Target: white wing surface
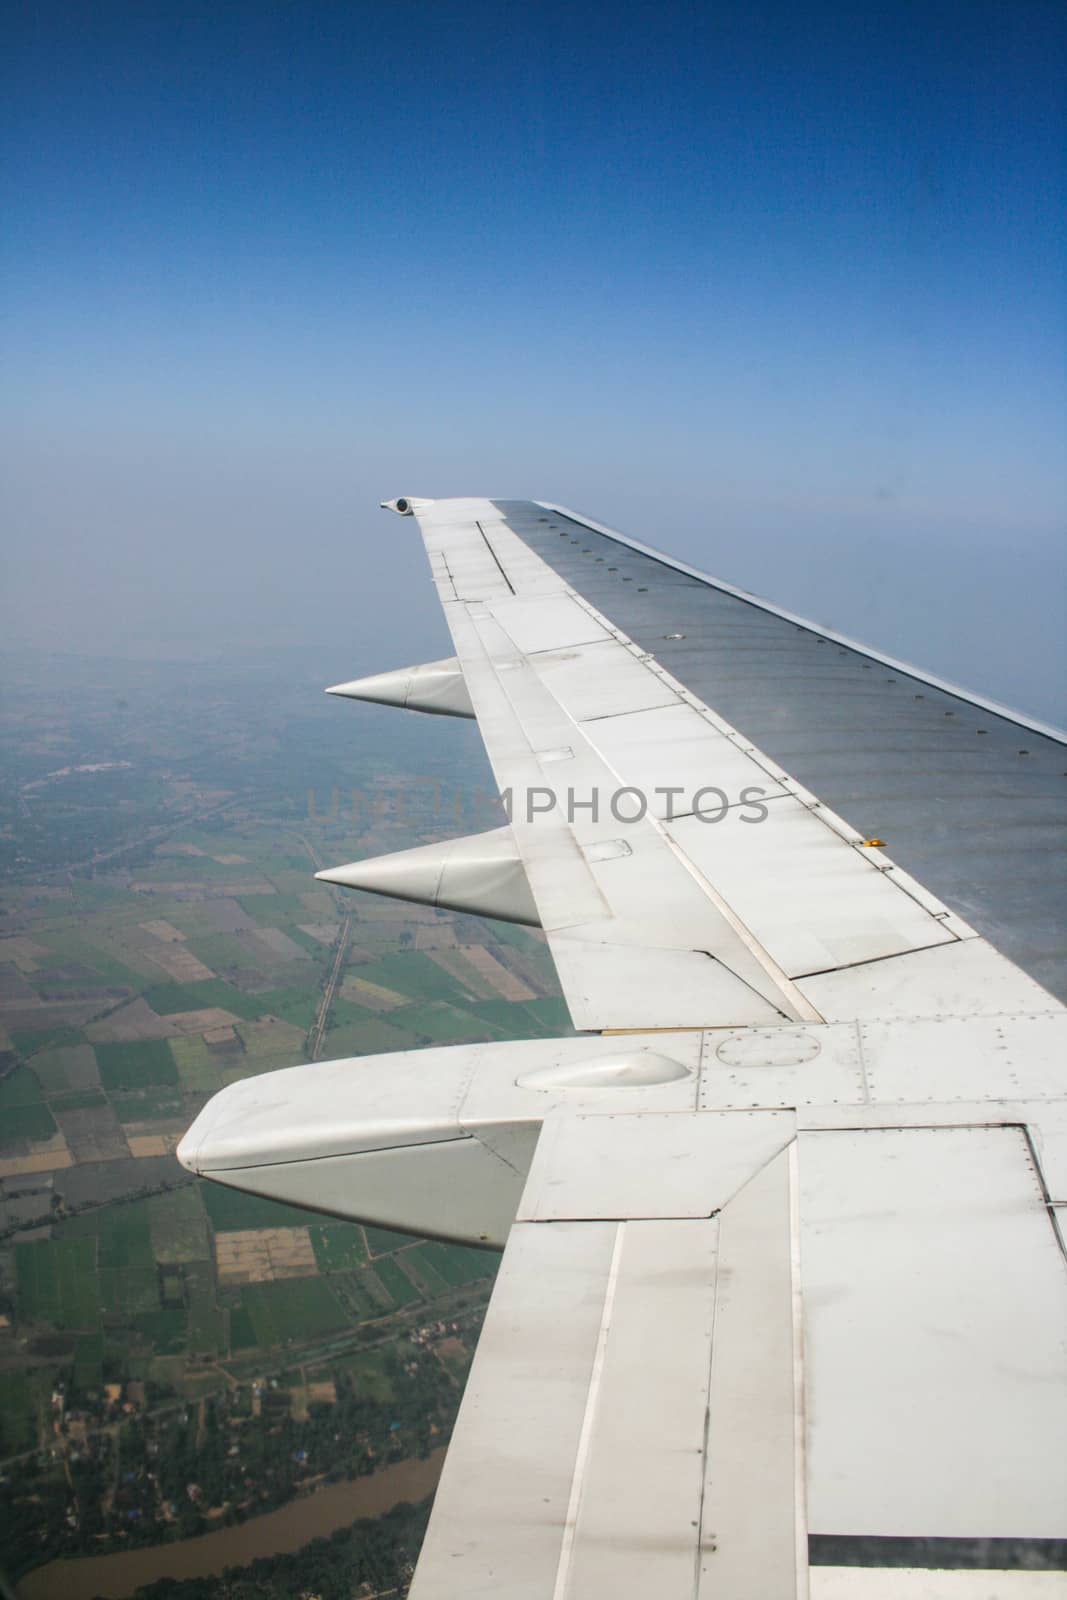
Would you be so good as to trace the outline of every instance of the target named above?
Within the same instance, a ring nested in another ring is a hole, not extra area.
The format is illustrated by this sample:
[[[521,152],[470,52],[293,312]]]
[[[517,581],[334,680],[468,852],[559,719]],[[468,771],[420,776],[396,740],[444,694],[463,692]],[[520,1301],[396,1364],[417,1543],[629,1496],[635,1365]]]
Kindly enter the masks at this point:
[[[1067,1565],[1067,1112],[1062,910],[1052,841],[1064,839],[1063,737],[747,598],[551,505],[474,500],[392,502],[419,519],[456,657],[338,687],[344,695],[476,718],[511,817],[507,828],[327,871],[330,882],[543,927],[578,1037],[330,1062],[232,1085],[206,1107],[179,1152],[188,1166],[222,1182],[366,1220],[506,1248],[412,1591],[415,1600],[504,1595],[540,1600],[696,1595],[703,1600],[1064,1594]],[[972,805],[976,774],[987,782],[987,815]],[[1007,822],[999,849],[988,821]]]

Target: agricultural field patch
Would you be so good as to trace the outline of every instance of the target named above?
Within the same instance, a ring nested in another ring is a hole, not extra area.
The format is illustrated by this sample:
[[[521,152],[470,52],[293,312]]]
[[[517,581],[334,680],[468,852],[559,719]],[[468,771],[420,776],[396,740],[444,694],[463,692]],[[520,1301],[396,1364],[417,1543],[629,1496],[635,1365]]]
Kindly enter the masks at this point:
[[[216,1007],[244,1019],[254,1019],[263,1015],[266,1008],[259,1003],[258,997],[249,996],[221,979],[216,978],[202,982],[183,984],[171,983],[154,986],[145,991],[143,998],[160,1016],[204,1010]]]
[[[193,983],[214,978],[214,972],[185,945],[157,941],[144,947],[144,954],[173,981],[180,983]]]
[[[229,898],[218,898],[205,901],[198,908],[197,926],[206,925],[218,933],[231,934],[254,926],[254,920],[237,900]]]
[[[100,1306],[97,1282],[97,1251],[95,1238],[63,1235],[57,1238],[18,1244],[15,1251],[19,1320],[48,1323],[57,1328],[93,1330],[100,1325]]]
[[[462,1003],[467,997],[461,985],[425,953],[415,950],[402,953],[384,955],[368,966],[362,967],[358,975],[363,979],[407,995],[415,999]]]
[[[210,1253],[207,1225],[200,1185],[193,1183],[150,1198],[145,1203],[155,1260],[162,1263],[208,1260]]]
[[[342,997],[362,1008],[377,1012],[386,1012],[408,1003],[408,997],[386,987],[369,982],[359,976],[346,976],[342,982],[340,992]]]
[[[215,1356],[224,1353],[226,1349],[226,1314],[216,1306],[200,1303],[190,1305],[187,1321],[187,1342],[190,1355]]]
[[[487,980],[477,969],[466,953],[457,946],[450,949],[438,949],[430,952],[430,959],[456,980],[471,1000],[483,1000],[495,998],[499,993],[498,988]]]
[[[78,1336],[76,1341],[72,1373],[72,1379],[75,1390],[83,1393],[101,1386],[103,1378],[104,1340],[102,1333],[86,1333]]]
[[[141,922],[138,926],[151,936],[165,942],[185,942],[186,934],[169,922],[163,919]]]
[[[124,1320],[159,1309],[159,1282],[157,1270],[153,1267],[148,1269],[101,1269],[98,1275],[99,1290],[103,1311]]]
[[[50,1138],[29,1144],[25,1141],[14,1141],[7,1147],[10,1153],[0,1158],[0,1179],[16,1178],[59,1171],[73,1166],[73,1158],[61,1135],[57,1133]],[[29,1153],[16,1153],[23,1148]]]
[[[460,946],[461,952],[478,973],[503,1000],[518,1002],[532,1000],[537,997],[537,991],[495,957],[484,945],[467,945]]]
[[[65,1092],[99,1088],[99,1075],[94,1051],[88,1043],[39,1051],[33,1059],[33,1071],[48,1099]]]
[[[126,1206],[104,1209],[71,1219],[66,1231],[96,1235],[98,1243],[98,1264],[103,1269],[132,1269],[155,1270],[155,1262],[145,1202],[136,1202]]]
[[[286,1278],[311,1276],[317,1272],[316,1256],[307,1228],[278,1227],[252,1230],[237,1230],[217,1235],[215,1245],[216,1263],[220,1285],[260,1283]]]
[[[489,1041],[508,1037],[507,1029],[483,1014],[484,1007],[506,1004],[505,1002],[474,1002],[468,1009],[442,1002],[418,1003],[406,1006],[392,1015],[392,1024],[401,1024],[421,1043],[439,1043]]]
[[[255,1348],[257,1343],[256,1330],[250,1313],[243,1305],[229,1312],[229,1346],[234,1353]]]
[[[183,1309],[171,1308],[154,1310],[142,1312],[135,1317],[135,1326],[154,1354],[154,1358],[172,1356],[180,1353],[185,1349],[187,1337],[187,1312]],[[183,1369],[180,1364],[177,1368],[177,1379],[181,1376]]]
[[[202,1181],[197,1188],[215,1233],[268,1227],[305,1227],[321,1224],[320,1214],[269,1200],[235,1189],[227,1188],[219,1184]]]
[[[436,1241],[425,1241],[420,1247],[420,1256],[431,1263],[448,1284],[455,1286],[495,1277],[500,1258],[495,1252],[477,1250],[467,1246],[443,1243]]]
[[[431,1298],[449,1287],[448,1281],[428,1257],[423,1244],[419,1244],[405,1252],[405,1270],[414,1274],[423,1287],[424,1293]]]
[[[56,1105],[55,1110],[60,1128],[75,1161],[86,1162],[120,1159],[129,1155],[129,1149],[114,1109],[107,1101],[98,1098],[96,1102],[87,1106],[67,1108]]]
[[[323,1336],[348,1325],[348,1316],[333,1293],[327,1280],[316,1277],[249,1285],[242,1289],[242,1305],[250,1315],[258,1346],[269,1348],[291,1342],[302,1342]]]
[[[39,1420],[47,1413],[50,1386],[47,1374],[37,1371],[16,1371],[0,1371],[0,1450],[5,1454],[12,1454],[35,1447],[38,1441]]]
[[[308,986],[271,990],[257,997],[264,1011],[291,1025],[307,1030],[313,1024],[318,1007],[318,996]]]
[[[153,1133],[134,1133],[131,1129],[126,1136],[130,1154],[135,1160],[140,1160],[164,1155],[177,1148],[179,1134]]]
[[[173,1035],[190,1037],[202,1036],[209,1032],[232,1028],[240,1019],[236,1014],[221,1007],[207,1007],[202,1009],[168,1014],[163,1019],[170,1027]]]
[[[392,1253],[399,1249],[412,1245],[414,1240],[412,1235],[367,1224],[363,1229],[369,1251],[372,1258]]]
[[[28,1066],[17,1068],[0,1079],[0,1116],[17,1107],[40,1104],[42,1100],[42,1089],[37,1077]]]
[[[362,1230],[351,1224],[318,1224],[310,1227],[309,1234],[319,1270],[324,1273],[342,1272],[355,1270],[366,1264],[368,1256]]]
[[[417,1035],[409,1029],[399,1027],[371,1014],[366,1013],[357,1018],[331,1027],[327,1034],[323,1054],[324,1058],[338,1058],[396,1051],[413,1048],[418,1042]]]
[[[252,936],[257,946],[265,949],[269,957],[288,963],[299,963],[306,964],[309,958],[307,950],[301,945],[296,943],[282,928],[273,926],[258,929]]]
[[[47,1106],[43,1104],[6,1105],[0,1112],[0,1148],[8,1149],[25,1141],[38,1142],[50,1139],[56,1132],[56,1123]]]
[[[249,1058],[248,1071],[265,1070],[275,1066],[287,1066],[299,1064],[305,1059],[305,1030],[276,1018],[266,1018],[261,1021],[241,1023],[237,1029]]]
[[[183,1117],[183,1103],[180,1085],[159,1085],[151,1084],[135,1090],[113,1091],[110,1096],[110,1102],[120,1122],[129,1125]]]
[[[90,969],[104,984],[136,993],[142,988],[143,975],[126,962],[117,959],[109,953],[103,940],[98,937],[92,939],[68,930],[48,930],[41,933],[41,941],[61,962],[75,962]]]
[[[165,1040],[149,1039],[135,1042],[98,1043],[94,1046],[102,1085],[108,1089],[130,1089],[153,1085],[177,1084],[178,1076],[173,1057]]]
[[[218,1069],[202,1037],[191,1036],[174,1038],[169,1041],[170,1050],[176,1065],[181,1086],[189,1090],[215,1090],[219,1084]]]
[[[51,1139],[56,1133],[56,1121],[43,1101],[41,1086],[33,1071],[23,1065],[0,1080],[0,1147],[10,1153],[18,1153],[18,1147],[26,1141],[37,1142]]]
[[[405,1273],[395,1256],[384,1256],[376,1259],[373,1264],[373,1272],[385,1289],[394,1306],[400,1308],[419,1298],[419,1291]]]
[[[94,1043],[126,1042],[166,1038],[173,1030],[146,1002],[141,996],[126,1005],[89,1024],[86,1029],[86,1037]]]
[[[0,964],[12,963],[22,971],[33,971],[48,958],[49,952],[47,948],[26,936],[0,937]]]

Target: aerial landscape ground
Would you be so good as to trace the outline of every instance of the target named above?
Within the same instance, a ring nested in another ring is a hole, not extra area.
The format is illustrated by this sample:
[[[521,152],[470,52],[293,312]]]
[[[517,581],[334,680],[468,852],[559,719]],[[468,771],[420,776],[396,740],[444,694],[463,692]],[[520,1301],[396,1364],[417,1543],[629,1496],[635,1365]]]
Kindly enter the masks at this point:
[[[403,1593],[425,1521],[424,1507],[454,1415],[497,1263],[495,1255],[335,1221],[194,1180],[174,1159],[175,1144],[212,1092],[239,1078],[305,1062],[437,1044],[558,1034],[568,1026],[544,944],[530,931],[343,892],[313,881],[316,867],[490,826],[501,819],[476,733],[469,725],[329,703],[304,666],[41,660],[9,661],[0,734],[4,775],[0,809],[0,1568],[24,1596]]]

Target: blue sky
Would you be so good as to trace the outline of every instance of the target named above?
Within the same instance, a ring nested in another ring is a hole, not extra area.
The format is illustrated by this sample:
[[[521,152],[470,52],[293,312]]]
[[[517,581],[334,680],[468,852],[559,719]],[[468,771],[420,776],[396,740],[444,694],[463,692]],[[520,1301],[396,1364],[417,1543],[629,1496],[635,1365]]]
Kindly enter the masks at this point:
[[[1063,637],[1065,481],[1065,13],[1055,4],[611,5],[161,3],[43,4],[9,15],[4,89],[4,457],[9,642],[100,653],[230,653],[259,647],[323,651],[331,675],[445,648],[418,550],[375,506],[395,492],[535,495],[564,502],[830,624],[1060,721],[1067,720]]]

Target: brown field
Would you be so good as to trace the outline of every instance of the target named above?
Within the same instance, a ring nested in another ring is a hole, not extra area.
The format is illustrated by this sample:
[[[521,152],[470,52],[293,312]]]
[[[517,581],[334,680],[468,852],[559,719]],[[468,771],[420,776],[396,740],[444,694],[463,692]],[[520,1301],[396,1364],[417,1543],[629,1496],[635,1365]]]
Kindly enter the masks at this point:
[[[209,898],[244,896],[252,894],[275,894],[278,890],[269,882],[252,880],[247,883],[212,885],[196,880],[151,881],[137,880],[129,885],[131,891],[146,894],[155,894],[189,900],[205,900]]]
[[[233,898],[212,897],[204,902],[202,910],[219,932],[233,933],[252,928],[256,925],[244,909]]]
[[[168,942],[184,942],[187,937],[184,933],[165,920],[158,920],[139,923],[141,929],[156,938]]]
[[[237,865],[248,864],[248,858],[236,853],[227,853],[213,856],[212,859],[219,864],[228,865]]]
[[[460,947],[462,953],[488,983],[492,984],[504,1000],[518,1002],[537,998],[536,992],[521,978],[501,964],[491,952],[482,946],[466,945]]]
[[[177,1146],[179,1135],[147,1134],[136,1135],[128,1134],[127,1138],[130,1154],[136,1159],[155,1156],[163,1156],[168,1154]]]
[[[435,907],[419,905],[413,902],[405,902],[401,911],[395,904],[384,900],[379,902],[368,896],[359,900],[359,921],[363,923],[396,923],[401,926],[411,923],[427,924],[436,922],[443,916]]]
[[[262,928],[256,930],[251,936],[255,943],[266,950],[270,956],[288,962],[305,962],[310,959],[307,952],[280,929],[270,928]]]
[[[101,1008],[101,1001],[97,999],[77,1002],[60,1001],[56,1002],[36,1001],[31,1004],[19,999],[2,1002],[3,1024],[8,1030],[39,1029],[46,1024],[50,1027],[60,1026],[83,1027]]]
[[[161,942],[154,948],[144,948],[143,953],[166,973],[169,978],[179,983],[190,983],[213,978],[215,974],[186,947],[172,943],[166,945]]]
[[[238,1044],[238,1039],[232,1025],[219,1025],[204,1030],[203,1038],[206,1045],[223,1045]]]
[[[40,963],[39,958],[49,958],[51,953],[28,937],[22,936],[0,938],[0,963],[12,963],[22,971],[33,971]]]
[[[105,1018],[88,1026],[86,1030],[86,1037],[93,1043],[132,1041],[168,1037],[176,1030],[161,1018],[143,999],[138,998]]]
[[[307,1228],[274,1228],[231,1232],[218,1234],[215,1241],[219,1283],[251,1283],[291,1277],[313,1275],[317,1272],[317,1264]]]
[[[15,1177],[51,1171],[73,1166],[73,1158],[62,1135],[57,1135],[36,1147],[33,1154],[0,1160],[0,1178]]]
[[[415,945],[417,949],[427,951],[451,948],[458,944],[454,926],[448,921],[436,924],[419,926],[416,932]]]
[[[86,1162],[124,1159],[130,1154],[126,1138],[115,1112],[109,1103],[75,1110],[56,1109],[54,1115],[75,1162]]]
[[[184,1035],[199,1034],[221,1029],[232,1029],[233,1024],[240,1020],[235,1014],[221,1007],[209,1007],[196,1010],[166,1014],[160,1020],[167,1025],[166,1030],[168,1034],[180,1033]]]
[[[331,945],[337,937],[341,925],[336,922],[321,922],[300,925],[300,930],[324,945]]]

